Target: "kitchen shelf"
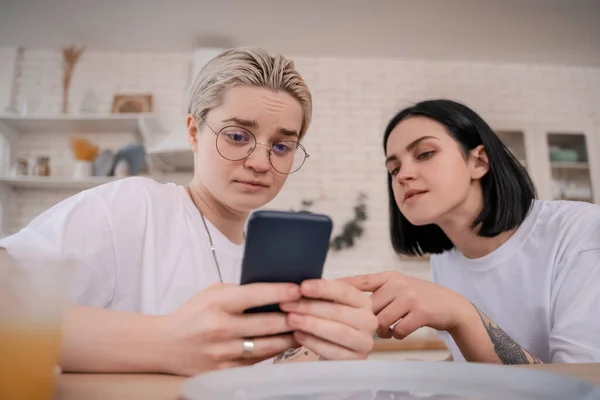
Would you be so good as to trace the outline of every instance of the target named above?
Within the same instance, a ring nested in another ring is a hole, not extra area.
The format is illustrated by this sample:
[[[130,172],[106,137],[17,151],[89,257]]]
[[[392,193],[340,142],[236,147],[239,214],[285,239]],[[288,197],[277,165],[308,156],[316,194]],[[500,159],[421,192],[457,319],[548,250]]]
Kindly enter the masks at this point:
[[[83,179],[75,179],[67,177],[63,177],[51,176],[47,177],[29,176],[8,177],[0,177],[0,184],[6,185],[13,188],[26,189],[66,189],[83,190],[91,188],[120,179],[115,177],[91,177]]]
[[[576,170],[589,170],[589,164],[586,162],[556,162],[554,161],[550,163],[552,169]]]
[[[82,179],[74,179],[69,176],[52,176],[48,177],[28,176],[10,176],[9,172],[14,164],[16,156],[16,148],[22,135],[29,134],[62,134],[66,135],[83,134],[133,134],[145,148],[152,147],[164,131],[156,115],[152,113],[128,113],[124,114],[43,115],[32,115],[0,114],[0,232],[5,232],[9,221],[14,212],[13,192],[17,189],[64,190],[71,190],[75,191],[88,189],[119,179],[115,177],[93,177]]]
[[[31,116],[5,115],[0,115],[0,132],[11,141],[17,140],[20,135],[27,133],[63,133],[68,134],[79,133],[130,133],[139,134],[144,141],[153,140],[155,135],[163,130],[154,114],[148,113],[133,113],[131,114],[81,115],[35,115]]]

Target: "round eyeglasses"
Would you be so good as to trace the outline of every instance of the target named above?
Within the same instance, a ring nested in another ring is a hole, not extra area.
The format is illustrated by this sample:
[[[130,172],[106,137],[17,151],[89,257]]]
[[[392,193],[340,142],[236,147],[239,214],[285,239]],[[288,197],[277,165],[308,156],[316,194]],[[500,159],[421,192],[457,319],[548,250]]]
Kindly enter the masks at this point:
[[[255,150],[258,145],[264,146],[268,148],[268,156],[271,166],[278,172],[282,174],[292,174],[300,169],[309,155],[304,148],[299,142],[291,140],[290,141],[284,140],[277,141],[270,145],[258,142],[254,134],[246,129],[238,126],[225,126],[217,132],[213,129],[204,121],[210,130],[215,134],[216,138],[215,142],[217,151],[222,157],[230,161],[240,161],[249,157]]]

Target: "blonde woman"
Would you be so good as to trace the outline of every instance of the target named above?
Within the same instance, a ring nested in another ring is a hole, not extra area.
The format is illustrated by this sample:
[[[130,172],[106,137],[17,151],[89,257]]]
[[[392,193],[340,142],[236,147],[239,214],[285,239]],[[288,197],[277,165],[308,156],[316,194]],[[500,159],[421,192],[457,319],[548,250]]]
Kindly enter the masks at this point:
[[[276,196],[289,176],[302,166],[307,155],[301,143],[311,121],[312,101],[309,89],[290,61],[281,56],[272,56],[260,49],[245,48],[226,51],[207,64],[199,74],[190,91],[186,133],[195,158],[194,176],[187,187],[160,183],[144,178],[129,178],[79,193],[43,213],[17,234],[0,241],[0,246],[17,257],[22,250],[33,249],[47,251],[78,260],[79,267],[72,295],[75,305],[66,317],[60,366],[67,371],[104,372],[160,372],[186,375],[255,363],[282,354],[276,359],[362,359],[370,352],[377,321],[371,310],[370,297],[350,285],[338,281],[316,280],[301,284],[266,284],[238,285],[244,240],[244,227],[250,212],[266,204]],[[287,313],[244,315],[246,308],[278,302]]]

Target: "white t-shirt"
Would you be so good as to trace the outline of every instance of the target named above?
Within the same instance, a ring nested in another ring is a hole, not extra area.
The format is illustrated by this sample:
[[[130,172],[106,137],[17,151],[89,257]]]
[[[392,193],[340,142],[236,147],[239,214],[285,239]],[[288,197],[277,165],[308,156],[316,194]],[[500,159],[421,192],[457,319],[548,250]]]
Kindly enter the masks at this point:
[[[149,314],[166,314],[179,307],[194,294],[219,281],[218,272],[212,254],[209,241],[200,214],[183,187],[172,184],[162,184],[148,178],[131,177],[84,191],[59,203],[37,217],[18,233],[0,240],[0,247],[5,247],[10,254],[29,249],[41,250],[76,259],[79,263],[72,287],[71,298],[76,304]],[[244,245],[235,245],[224,236],[206,219],[214,244],[224,282],[239,284]]]
[[[463,295],[491,318],[517,343],[544,362],[600,362],[600,207],[590,203],[562,201],[542,201],[536,200],[528,216],[509,240],[487,256],[477,259],[468,259],[455,249],[431,257],[432,277],[434,282],[454,290]],[[440,331],[440,336],[451,350],[454,360],[465,361],[449,334]]]

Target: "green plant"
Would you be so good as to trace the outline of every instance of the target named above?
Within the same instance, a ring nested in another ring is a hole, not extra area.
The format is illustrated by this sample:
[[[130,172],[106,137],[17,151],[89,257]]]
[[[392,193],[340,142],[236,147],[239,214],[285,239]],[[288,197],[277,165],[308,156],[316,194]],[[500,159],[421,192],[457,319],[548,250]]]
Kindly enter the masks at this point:
[[[354,207],[354,214],[353,218],[345,223],[340,233],[333,237],[330,243],[330,248],[334,251],[339,251],[345,248],[349,248],[353,247],[356,241],[364,232],[363,222],[367,220],[367,215],[366,204],[367,196],[364,192],[360,192],[357,199],[357,203]],[[310,209],[314,204],[316,200],[311,200],[303,199],[300,208],[297,212],[311,212]],[[291,211],[297,211],[292,209]]]
[[[361,191],[358,196],[357,203],[354,208],[354,217],[345,223],[341,232],[333,238],[330,244],[330,248],[335,251],[339,251],[345,248],[350,248],[354,246],[355,242],[364,232],[363,222],[367,220],[366,203],[367,195]]]
[[[308,200],[304,199],[303,198],[301,207],[299,211],[302,212],[308,212],[310,208],[314,204],[315,200]]]

